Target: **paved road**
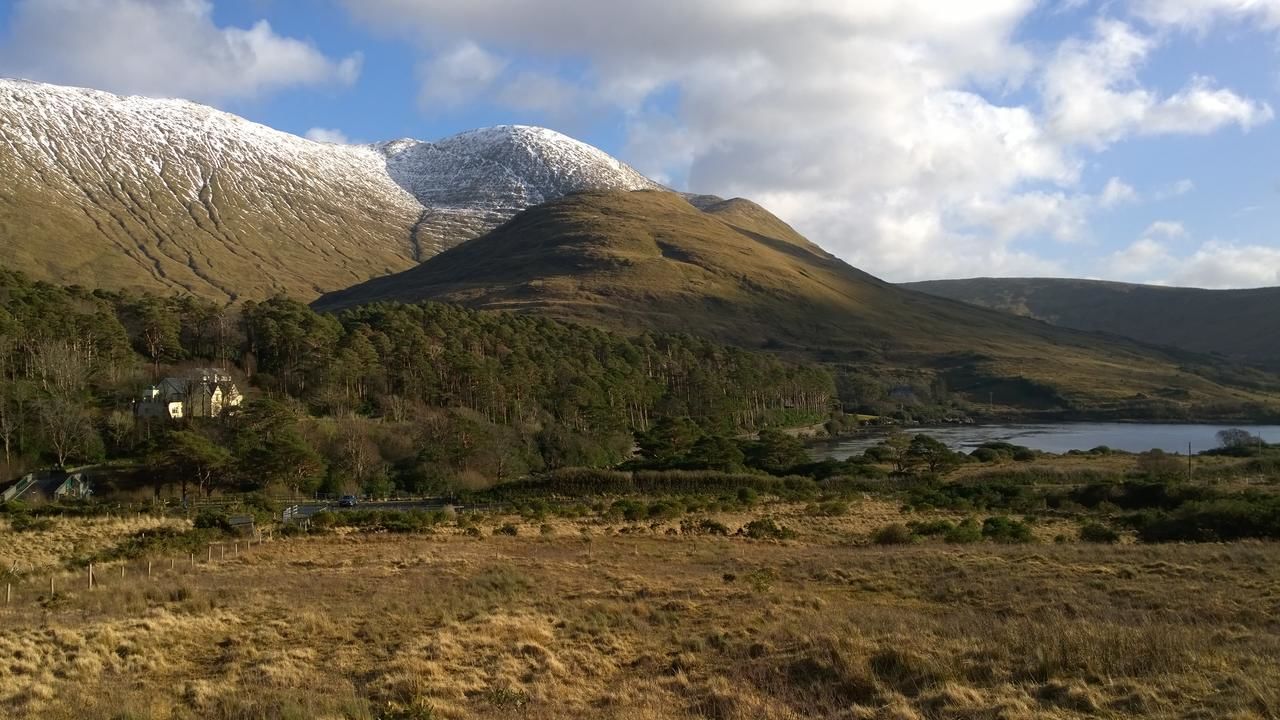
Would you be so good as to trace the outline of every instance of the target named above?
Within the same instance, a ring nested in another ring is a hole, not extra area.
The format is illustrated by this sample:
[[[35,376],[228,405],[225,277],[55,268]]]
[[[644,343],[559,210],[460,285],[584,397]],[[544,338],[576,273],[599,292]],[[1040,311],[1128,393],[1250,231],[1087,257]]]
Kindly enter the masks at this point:
[[[380,511],[393,510],[401,511],[418,510],[430,511],[441,510],[447,507],[461,508],[462,506],[442,498],[426,498],[426,499],[402,501],[373,501],[361,502],[353,507],[341,507],[337,501],[305,501],[296,503],[298,510],[298,516],[305,518],[322,511],[343,512],[358,510],[376,510]]]

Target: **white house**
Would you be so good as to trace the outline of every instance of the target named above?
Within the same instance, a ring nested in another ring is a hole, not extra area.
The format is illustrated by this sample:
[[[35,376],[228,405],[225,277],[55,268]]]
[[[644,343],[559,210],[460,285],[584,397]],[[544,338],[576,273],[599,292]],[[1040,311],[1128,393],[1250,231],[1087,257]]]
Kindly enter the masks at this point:
[[[140,399],[135,402],[135,415],[146,418],[180,419],[186,417],[216,417],[229,410],[240,406],[243,397],[228,373],[211,368],[201,368],[180,376],[169,377],[146,389]]]

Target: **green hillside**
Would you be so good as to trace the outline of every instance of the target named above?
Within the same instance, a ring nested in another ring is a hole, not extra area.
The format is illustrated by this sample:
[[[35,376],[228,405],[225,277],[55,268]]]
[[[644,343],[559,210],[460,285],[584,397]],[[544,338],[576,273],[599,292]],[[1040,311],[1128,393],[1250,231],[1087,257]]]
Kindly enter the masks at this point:
[[[1064,327],[1115,334],[1150,343],[1205,353],[1275,371],[1280,370],[1280,288],[1233,290],[1210,290],[1071,279],[1026,278],[976,278],[909,283],[906,287],[940,296],[1030,317]]]
[[[330,310],[382,300],[442,300],[479,308],[529,312],[626,331],[649,329],[702,335],[747,348],[761,348],[856,368],[923,369],[970,398],[1050,411],[1137,416],[1256,414],[1277,401],[1278,382],[1268,374],[1245,372],[1225,376],[1204,357],[1068,329],[900,288],[857,270],[815,246],[757,205],[735,199],[699,210],[674,193],[651,192],[586,192],[530,209],[493,232],[433,258],[415,268],[322,296],[315,307]]]

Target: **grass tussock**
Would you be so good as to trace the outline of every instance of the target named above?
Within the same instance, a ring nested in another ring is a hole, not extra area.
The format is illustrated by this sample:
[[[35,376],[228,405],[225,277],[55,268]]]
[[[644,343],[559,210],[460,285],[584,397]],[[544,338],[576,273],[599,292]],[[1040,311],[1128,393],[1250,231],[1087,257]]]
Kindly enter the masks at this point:
[[[152,578],[140,573],[140,558],[126,558],[126,579],[108,573],[92,593],[66,576],[54,596],[26,581],[16,605],[0,609],[0,716],[53,718],[562,718],[900,718],[1275,717],[1280,711],[1280,655],[1274,589],[1280,581],[1280,547],[1265,542],[1205,545],[1005,542],[982,534],[1008,531],[1009,523],[973,520],[981,541],[953,543],[939,541],[945,519],[903,515],[868,501],[837,515],[815,514],[802,502],[742,517],[724,513],[706,519],[726,528],[777,528],[784,535],[700,531],[698,522],[621,532],[594,519],[480,518],[463,526],[439,525],[432,534],[332,530],[320,535],[274,542],[193,567],[156,561]],[[874,544],[871,535],[895,519],[905,543]],[[493,533],[509,523],[518,533]]]

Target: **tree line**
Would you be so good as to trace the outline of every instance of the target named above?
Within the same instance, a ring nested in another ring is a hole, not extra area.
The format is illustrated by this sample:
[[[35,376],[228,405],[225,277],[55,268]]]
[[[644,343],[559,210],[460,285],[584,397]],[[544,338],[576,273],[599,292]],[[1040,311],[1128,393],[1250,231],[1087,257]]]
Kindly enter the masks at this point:
[[[373,492],[422,491],[512,479],[534,471],[575,466],[608,467],[630,457],[638,436],[644,438],[663,421],[690,424],[707,437],[729,437],[777,426],[826,420],[835,398],[835,382],[827,370],[681,335],[623,335],[527,315],[469,310],[444,304],[375,304],[328,316],[284,296],[227,308],[187,295],[161,296],[51,285],[0,269],[0,440],[7,479],[27,469],[114,461],[157,486],[186,484],[188,491],[284,485],[298,490],[364,488]],[[130,405],[145,387],[168,374],[209,365],[231,370],[249,399],[240,413],[208,421],[154,422],[135,418]]]

